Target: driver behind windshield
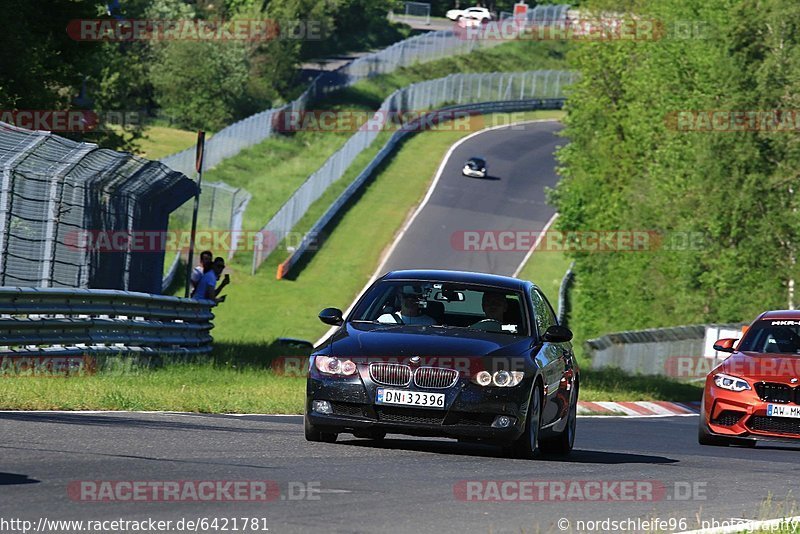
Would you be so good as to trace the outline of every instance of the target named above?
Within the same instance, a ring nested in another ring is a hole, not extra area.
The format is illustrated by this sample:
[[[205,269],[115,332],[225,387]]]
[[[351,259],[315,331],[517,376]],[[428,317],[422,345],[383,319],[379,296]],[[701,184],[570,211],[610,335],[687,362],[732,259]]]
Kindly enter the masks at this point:
[[[508,307],[508,303],[504,295],[500,293],[489,292],[485,292],[482,297],[482,307],[487,319],[490,319],[502,324],[504,321],[504,317]]]
[[[421,292],[415,291],[413,288],[405,287],[400,293],[401,308],[399,313],[397,312],[385,313],[378,317],[377,321],[383,323],[427,326],[437,323],[433,318],[427,315],[423,314],[420,305],[420,301],[423,297]]]

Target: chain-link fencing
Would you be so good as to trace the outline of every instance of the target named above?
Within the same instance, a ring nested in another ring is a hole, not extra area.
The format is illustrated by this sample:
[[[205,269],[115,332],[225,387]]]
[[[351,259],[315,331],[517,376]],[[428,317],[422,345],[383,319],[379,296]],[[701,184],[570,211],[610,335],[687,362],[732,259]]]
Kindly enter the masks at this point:
[[[197,224],[200,231],[199,246],[211,248],[215,254],[220,250],[227,250],[228,260],[232,259],[238,247],[244,213],[252,195],[244,189],[233,187],[223,182],[203,182],[200,198]],[[194,203],[191,199],[175,211],[170,218],[170,228],[174,231],[190,232]],[[180,249],[167,251],[168,270],[164,273],[163,286],[165,291],[172,283],[179,268],[181,268],[180,258],[185,250]],[[215,246],[220,243],[224,246]]]
[[[75,142],[43,131],[30,131],[0,122],[0,167],[2,174],[0,185],[0,286],[21,286],[112,289],[161,293],[164,256],[162,242],[170,213],[194,195],[197,187],[193,181],[161,164],[126,154],[98,148],[95,144]]]
[[[372,143],[383,129],[391,126],[388,122],[410,110],[422,110],[438,108],[446,104],[464,104],[482,102],[495,102],[532,99],[555,99],[564,97],[564,87],[571,83],[577,75],[568,71],[531,71],[517,73],[455,74],[439,79],[416,83],[396,91],[385,100],[377,112],[351,138],[302,184],[264,227],[260,231],[261,238],[255,242],[252,269],[253,273],[300,220],[309,208],[327,189],[331,184],[340,179],[358,155]]]
[[[430,24],[430,20],[431,4],[429,3],[406,1],[402,9],[397,12],[399,13],[390,12],[389,19],[393,22],[397,22],[412,23],[416,22],[428,25]]]

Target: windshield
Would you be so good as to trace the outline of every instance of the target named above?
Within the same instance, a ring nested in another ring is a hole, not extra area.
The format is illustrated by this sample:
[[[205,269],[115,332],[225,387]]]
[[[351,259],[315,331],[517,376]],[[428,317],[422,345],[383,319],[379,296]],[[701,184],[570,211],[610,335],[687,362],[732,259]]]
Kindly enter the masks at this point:
[[[374,287],[354,311],[350,321],[369,322],[391,325],[437,326],[468,329],[513,335],[529,335],[520,293],[513,291],[484,286],[434,282],[383,281]]]
[[[800,354],[800,320],[762,320],[753,325],[748,331],[738,348],[741,351],[749,351],[767,353]]]
[[[469,159],[466,165],[473,169],[479,169],[485,167],[485,161],[481,159]]]

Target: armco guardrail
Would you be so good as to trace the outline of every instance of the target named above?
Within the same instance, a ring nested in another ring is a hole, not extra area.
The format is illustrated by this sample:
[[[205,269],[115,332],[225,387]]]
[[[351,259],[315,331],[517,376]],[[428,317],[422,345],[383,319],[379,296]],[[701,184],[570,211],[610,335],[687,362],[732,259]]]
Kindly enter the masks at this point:
[[[214,302],[209,300],[195,300],[122,291],[108,290],[1,287],[0,292],[0,358],[42,356],[66,356],[130,354],[200,354],[210,352],[212,347],[211,334]]]
[[[347,202],[364,184],[376,169],[404,138],[410,134],[419,130],[416,125],[427,118],[423,116],[395,132],[366,167],[340,195],[322,216],[317,221],[288,259],[279,265],[276,275],[278,279],[283,278],[292,268],[306,251],[316,238]],[[442,118],[446,118],[450,114],[445,112],[467,112],[474,114],[524,111],[542,109],[560,109],[563,105],[564,99],[531,99],[527,100],[502,102],[491,102],[451,106],[431,112],[432,116],[431,124],[437,124]]]
[[[562,279],[559,290],[558,307],[558,323],[566,326],[566,321],[571,309],[571,303],[569,295],[569,289],[573,282],[575,275],[573,270],[575,263],[573,260]]]
[[[634,374],[672,376],[676,378],[703,378],[689,373],[680,376],[681,366],[685,364],[693,365],[692,360],[707,358],[717,360],[720,356],[709,348],[722,332],[728,331],[739,332],[745,323],[733,324],[704,324],[619,332],[605,335],[599,338],[589,340],[584,344],[595,370],[611,366]]]
[[[342,177],[354,160],[373,142],[394,116],[412,111],[430,110],[448,103],[463,104],[493,102],[516,102],[564,98],[563,89],[577,77],[577,72],[548,70],[510,73],[454,74],[442,78],[416,83],[396,91],[386,99],[372,117],[353,136],[298,188],[261,230],[261,234],[271,236],[269,240],[259,240],[254,246],[252,274],[261,264],[304,215],[309,208],[327,189],[330,185]]]

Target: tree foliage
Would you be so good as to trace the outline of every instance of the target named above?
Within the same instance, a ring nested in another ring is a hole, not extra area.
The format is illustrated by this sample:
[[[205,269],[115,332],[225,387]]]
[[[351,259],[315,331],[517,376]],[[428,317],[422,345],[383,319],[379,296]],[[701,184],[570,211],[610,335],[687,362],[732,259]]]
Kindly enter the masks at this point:
[[[797,276],[795,262],[798,227],[797,172],[800,155],[796,133],[770,131],[681,131],[671,119],[677,112],[712,110],[745,111],[797,110],[800,86],[800,6],[790,1],[774,0],[758,3],[729,0],[645,0],[637,3],[595,2],[588,9],[599,12],[632,10],[638,17],[662,22],[666,34],[655,40],[581,43],[573,48],[571,61],[581,70],[581,79],[569,97],[566,135],[571,142],[558,153],[563,179],[551,195],[561,214],[557,224],[564,231],[632,230],[656,232],[663,240],[651,239],[647,252],[573,252],[578,282],[573,316],[585,337],[627,329],[695,323],[749,320],[765,309],[787,307],[787,282]]]
[[[57,110],[90,109],[103,118],[108,111],[134,112],[144,116],[163,118],[180,127],[217,130],[230,123],[293,98],[307,81],[298,77],[298,66],[303,60],[351,50],[384,46],[406,35],[385,20],[390,0],[50,0],[46,9],[29,0],[5,0],[4,11],[12,16],[21,30],[0,34],[0,110]],[[266,41],[178,40],[154,41],[93,42],[72,40],[65,29],[72,19],[108,19],[187,20],[269,19],[283,26],[281,32],[299,21],[301,25],[310,20],[324,29],[320,37],[299,32],[300,38],[280,38]],[[78,137],[116,148],[132,148],[131,142],[141,134],[140,122],[132,130],[104,129]]]

